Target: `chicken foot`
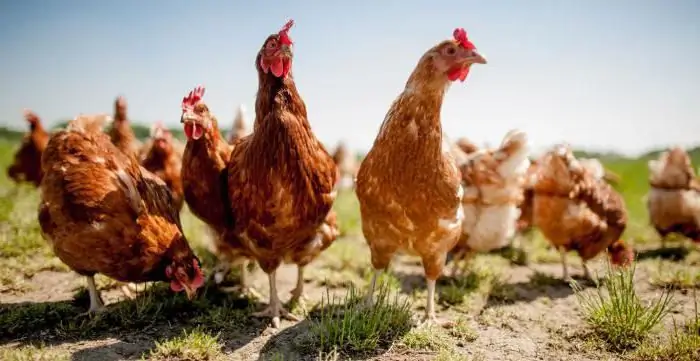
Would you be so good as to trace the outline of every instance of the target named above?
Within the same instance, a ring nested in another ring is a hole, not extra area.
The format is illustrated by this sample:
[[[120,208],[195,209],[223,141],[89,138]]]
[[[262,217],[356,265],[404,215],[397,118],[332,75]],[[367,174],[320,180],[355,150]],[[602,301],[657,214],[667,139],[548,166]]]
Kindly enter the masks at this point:
[[[84,314],[93,314],[101,312],[105,310],[106,308],[101,298],[100,293],[95,284],[94,275],[86,276],[87,284],[87,288],[89,295],[90,301],[90,305],[89,310]]]
[[[269,304],[267,308],[262,311],[253,313],[254,317],[272,317],[272,324],[273,328],[280,328],[280,317],[292,321],[299,321],[299,318],[291,313],[283,307],[279,298],[276,287],[276,270],[275,270],[268,274],[270,295],[269,298]]]

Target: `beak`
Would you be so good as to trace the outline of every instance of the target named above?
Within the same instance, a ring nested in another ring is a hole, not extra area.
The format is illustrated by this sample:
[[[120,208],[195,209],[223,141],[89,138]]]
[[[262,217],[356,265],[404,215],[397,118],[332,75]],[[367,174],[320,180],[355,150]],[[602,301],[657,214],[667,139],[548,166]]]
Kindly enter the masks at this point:
[[[472,50],[470,56],[466,59],[468,63],[473,64],[487,64],[487,62],[486,58],[475,50]]]
[[[195,298],[196,294],[196,289],[191,288],[189,285],[183,285],[184,288],[187,296],[188,300],[192,301]]]

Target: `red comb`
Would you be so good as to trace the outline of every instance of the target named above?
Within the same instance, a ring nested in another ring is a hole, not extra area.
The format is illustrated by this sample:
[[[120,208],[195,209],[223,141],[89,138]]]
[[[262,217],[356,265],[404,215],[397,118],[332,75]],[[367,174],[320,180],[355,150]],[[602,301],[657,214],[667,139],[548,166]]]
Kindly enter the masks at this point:
[[[197,86],[196,88],[189,92],[188,96],[184,97],[182,101],[182,108],[183,112],[189,111],[193,110],[195,105],[201,100],[205,92],[205,88],[201,86]]]
[[[467,35],[467,34],[464,28],[456,28],[453,33],[454,39],[459,42],[462,47],[468,50],[473,50],[476,48],[474,44],[468,40]]]
[[[278,34],[280,43],[284,44],[285,45],[292,45],[293,43],[291,39],[288,34],[288,32],[294,24],[294,20],[290,19],[282,28],[279,32]]]

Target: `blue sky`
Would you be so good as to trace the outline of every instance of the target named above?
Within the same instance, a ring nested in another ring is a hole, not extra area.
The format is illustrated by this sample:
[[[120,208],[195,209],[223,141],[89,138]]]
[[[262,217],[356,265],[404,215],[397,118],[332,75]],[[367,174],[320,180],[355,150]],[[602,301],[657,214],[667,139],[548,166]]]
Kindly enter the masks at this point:
[[[205,99],[220,120],[222,128],[229,128],[238,104],[247,104],[251,116],[257,81],[253,61],[266,36],[278,30],[290,16],[297,22],[290,34],[295,43],[294,77],[309,110],[310,123],[319,138],[330,145],[344,138],[356,150],[370,147],[391,101],[399,94],[421,54],[436,43],[450,37],[454,27],[465,27],[472,41],[489,60],[489,65],[475,65],[466,82],[453,84],[443,106],[443,128],[451,137],[466,136],[478,143],[496,144],[511,127],[527,131],[535,148],[563,141],[596,149],[613,149],[631,154],[659,145],[700,143],[700,0],[601,1],[520,0],[486,1],[270,1],[147,1],[125,0],[117,2],[77,0],[55,1],[0,1],[0,122],[13,127],[25,127],[20,113],[23,107],[33,108],[48,124],[84,112],[111,112],[115,96],[122,93],[129,101],[131,118],[142,122],[160,120],[177,126],[180,101],[188,90],[200,83],[208,87]]]

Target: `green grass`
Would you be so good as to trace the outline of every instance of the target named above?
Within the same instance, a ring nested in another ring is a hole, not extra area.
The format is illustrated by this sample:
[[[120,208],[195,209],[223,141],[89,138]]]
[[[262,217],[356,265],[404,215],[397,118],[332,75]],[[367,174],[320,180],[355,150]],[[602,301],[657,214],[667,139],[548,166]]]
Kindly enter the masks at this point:
[[[666,343],[660,345],[656,342],[649,342],[643,345],[634,355],[632,359],[635,361],[693,361],[700,360],[700,314],[698,311],[698,304],[697,295],[694,291],[694,314],[686,323],[684,327],[679,327],[674,321],[674,328]]]
[[[311,318],[312,325],[311,331],[319,349],[324,352],[338,351],[346,354],[367,353],[388,347],[393,341],[407,333],[411,327],[411,304],[383,283],[378,283],[374,298],[374,305],[366,308],[361,296],[354,287],[350,287],[344,298],[333,297],[328,295],[321,301],[319,314]]]
[[[69,354],[66,352],[42,345],[34,346],[36,345],[27,345],[25,346],[20,346],[8,349],[0,349],[0,360],[7,361],[67,361],[71,359]]]
[[[201,329],[194,329],[190,331],[183,331],[183,335],[160,342],[156,342],[155,348],[147,355],[142,358],[145,360],[176,360],[203,361],[212,360],[223,357],[218,339],[219,335],[213,335]]]
[[[584,291],[576,282],[572,283],[586,320],[601,338],[614,350],[625,350],[637,347],[663,319],[673,308],[673,294],[667,290],[661,290],[657,298],[647,304],[639,298],[635,289],[634,277],[636,266],[621,270],[608,269],[608,273],[603,283],[592,292]]]
[[[439,351],[451,349],[452,340],[444,332],[444,331],[436,327],[422,327],[420,328],[414,329],[405,335],[401,340],[402,345],[409,349],[424,351]]]

